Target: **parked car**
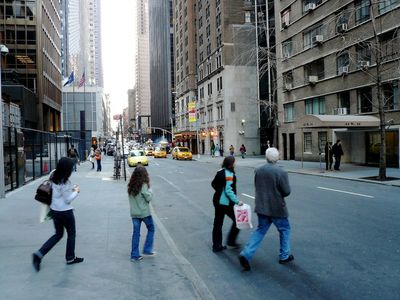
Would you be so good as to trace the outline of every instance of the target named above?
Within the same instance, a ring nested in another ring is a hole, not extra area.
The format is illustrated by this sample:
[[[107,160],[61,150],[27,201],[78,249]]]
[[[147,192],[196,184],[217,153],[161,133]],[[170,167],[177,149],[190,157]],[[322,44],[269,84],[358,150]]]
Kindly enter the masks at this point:
[[[161,147],[156,147],[155,151],[154,152],[154,157],[157,158],[167,158],[167,153],[165,148]]]
[[[134,167],[138,165],[139,164],[146,166],[148,166],[148,158],[145,154],[143,150],[131,150],[128,156],[128,160],[127,158],[129,168],[130,167]]]
[[[172,152],[172,158],[175,159],[179,160],[182,159],[188,160],[192,160],[192,154],[189,148],[185,147],[175,147]]]

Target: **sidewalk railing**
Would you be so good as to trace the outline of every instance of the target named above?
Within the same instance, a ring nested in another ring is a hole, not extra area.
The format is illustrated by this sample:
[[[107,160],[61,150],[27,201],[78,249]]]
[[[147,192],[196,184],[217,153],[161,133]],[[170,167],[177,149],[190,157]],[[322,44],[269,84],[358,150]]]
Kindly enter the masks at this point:
[[[57,161],[62,157],[67,155],[67,151],[72,143],[76,149],[81,150],[82,140],[66,135],[55,132],[45,132],[32,129],[16,127],[3,126],[4,148],[4,154],[3,161],[4,165],[5,191],[13,190],[37,178],[47,175],[51,170],[55,168]],[[80,151],[80,157],[84,157],[82,151]]]

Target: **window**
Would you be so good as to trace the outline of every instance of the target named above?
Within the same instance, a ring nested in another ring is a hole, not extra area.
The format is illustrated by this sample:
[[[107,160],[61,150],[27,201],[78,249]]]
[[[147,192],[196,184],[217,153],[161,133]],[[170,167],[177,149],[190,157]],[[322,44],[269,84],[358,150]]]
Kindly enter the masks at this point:
[[[199,19],[199,29],[201,29],[203,25],[203,19],[202,15]]]
[[[339,75],[343,73],[343,67],[348,67],[350,63],[349,53],[341,53],[337,58],[337,72]]]
[[[211,34],[211,32],[210,25],[207,25],[206,30],[206,35],[208,38]]]
[[[303,3],[303,8],[304,12],[307,12],[307,8],[308,4],[315,4],[316,6],[320,4],[321,2],[322,4],[322,0],[304,0]]]
[[[381,42],[381,46],[382,52],[381,51],[382,61],[386,61],[398,58],[400,54],[400,38],[397,32],[397,30],[393,31],[391,31],[383,34],[379,36],[379,38]]]
[[[341,10],[343,11],[338,12],[336,16],[336,32],[339,33],[343,33],[346,29],[342,27],[343,25],[347,27],[349,23],[349,18],[350,14],[349,11],[345,10]]]
[[[312,133],[310,132],[305,132],[304,135],[304,152],[311,153],[312,153]]]
[[[208,96],[211,96],[212,94],[212,83],[211,81],[208,85]]]
[[[222,105],[221,105],[217,107],[218,116],[218,120],[223,120],[223,109]]]
[[[308,115],[313,115],[311,114],[318,115],[324,115],[325,113],[325,97],[314,97],[316,98],[308,99],[306,100],[305,105],[306,105],[305,110],[306,110],[305,114]]]
[[[291,57],[293,54],[293,44],[292,39],[288,39],[282,43],[282,54],[284,59],[287,58]]]
[[[304,49],[308,49],[314,46],[313,42],[313,38],[318,35],[323,35],[324,32],[322,24],[320,24],[308,31],[303,34],[303,47]]]
[[[199,95],[200,93],[200,99],[203,99],[204,97],[204,87],[201,87],[200,90]]]
[[[359,108],[359,113],[363,113],[372,112],[373,108],[372,103],[372,91],[371,87],[366,87],[358,90]]]
[[[221,91],[223,87],[222,84],[222,77],[218,77],[217,80],[217,91]]]
[[[235,112],[235,102],[231,102],[231,112]]]
[[[210,108],[207,110],[208,122],[212,122],[213,120],[213,112],[212,108]]]
[[[371,64],[371,45],[368,43],[364,43],[366,42],[362,43],[361,43],[356,46],[357,60],[357,67],[360,68],[367,63]]]
[[[320,154],[324,152],[325,150],[325,145],[327,141],[327,132],[318,132],[318,140],[319,152]]]
[[[211,53],[211,44],[208,44],[207,47],[207,55],[209,56]]]
[[[350,114],[350,91],[346,91],[338,93],[338,108],[346,108],[346,114]]]
[[[289,71],[283,74],[284,89],[286,90],[289,90],[293,88],[293,75],[292,71]]]
[[[391,10],[397,5],[398,1],[396,0],[380,0],[379,3],[379,13],[381,13],[381,14]]]
[[[216,16],[216,27],[222,26],[221,25],[221,13],[218,13]]]
[[[290,22],[290,9],[291,8],[287,9],[281,13],[281,24],[282,28],[287,28],[289,26]]]
[[[294,105],[295,104],[292,103],[284,105],[284,122],[293,122],[294,120]]]
[[[245,22],[246,24],[250,24],[251,22],[251,13],[248,11],[246,11],[245,14]]]
[[[399,93],[398,81],[394,81],[389,83],[385,83],[383,86],[383,92],[385,104],[385,110],[395,110],[399,109],[400,91]]]
[[[324,60],[322,59],[318,59],[320,60],[317,60],[304,66],[304,70],[306,83],[308,83],[310,79],[309,77],[312,76],[317,76],[319,81],[320,80],[323,79],[325,74],[324,73]]]
[[[203,43],[203,34],[200,34],[199,37],[199,45],[201,46]]]
[[[361,23],[370,19],[370,1],[368,0],[356,0],[355,3],[355,21],[356,25]]]

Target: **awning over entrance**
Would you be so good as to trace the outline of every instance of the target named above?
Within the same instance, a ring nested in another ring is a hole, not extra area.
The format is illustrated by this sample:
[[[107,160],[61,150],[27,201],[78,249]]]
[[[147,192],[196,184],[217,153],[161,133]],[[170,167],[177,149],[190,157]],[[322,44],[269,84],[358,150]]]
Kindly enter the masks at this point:
[[[346,115],[306,115],[301,118],[298,122],[300,128],[348,128],[375,127],[379,127],[380,122],[378,118],[373,116]]]

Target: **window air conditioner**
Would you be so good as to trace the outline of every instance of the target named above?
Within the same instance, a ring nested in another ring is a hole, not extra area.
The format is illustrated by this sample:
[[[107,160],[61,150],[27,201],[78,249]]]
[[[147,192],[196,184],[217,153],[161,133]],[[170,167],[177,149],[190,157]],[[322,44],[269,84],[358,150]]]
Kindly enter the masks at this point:
[[[337,115],[347,115],[347,108],[345,107],[340,107],[342,108],[337,108],[334,110],[334,114]]]
[[[309,12],[314,10],[316,8],[316,4],[314,3],[307,3],[309,4],[305,5],[305,12]]]
[[[348,24],[346,23],[341,23],[343,24],[339,24],[337,27],[337,32],[342,33],[346,32],[348,29]]]
[[[293,84],[290,82],[288,82],[284,84],[284,87],[285,91],[289,91],[293,88]]]
[[[349,66],[341,66],[343,67],[339,67],[338,73],[340,74],[338,75],[347,75],[349,71]]]
[[[363,69],[368,69],[370,65],[370,62],[368,61],[360,61],[359,63],[359,67]]]
[[[312,40],[313,44],[322,44],[323,42],[323,35],[317,35],[313,37]]]
[[[310,84],[315,84],[318,80],[318,76],[312,75],[308,77],[308,80]]]

